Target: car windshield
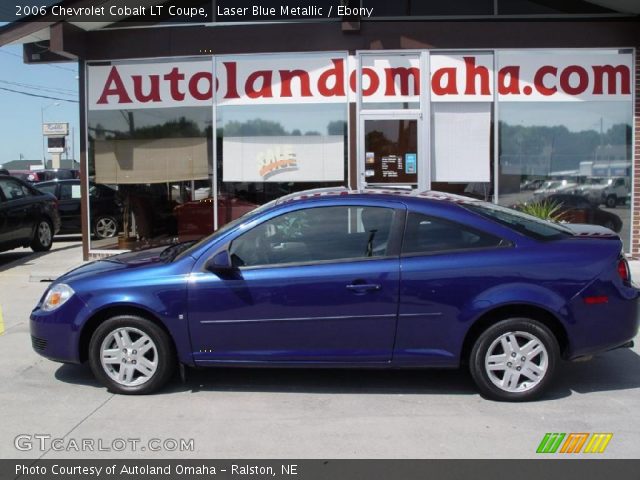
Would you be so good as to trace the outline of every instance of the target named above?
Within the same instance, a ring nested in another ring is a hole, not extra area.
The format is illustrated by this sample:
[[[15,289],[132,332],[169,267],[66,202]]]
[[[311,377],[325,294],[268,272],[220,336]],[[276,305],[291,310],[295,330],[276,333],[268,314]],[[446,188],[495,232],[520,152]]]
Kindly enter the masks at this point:
[[[518,211],[497,205],[484,202],[471,202],[464,206],[469,210],[495,221],[516,231],[524,235],[540,240],[555,240],[560,239],[572,234],[571,230],[559,224],[541,219]]]
[[[172,259],[174,260],[182,258],[198,248],[202,245],[208,243],[216,238],[225,234],[236,226],[242,223],[251,217],[271,207],[276,204],[278,200],[275,199],[246,213],[240,217],[226,224],[211,234],[194,243],[187,249],[182,251]]]
[[[607,179],[595,177],[593,177],[588,179],[587,179],[586,183],[590,185],[605,185]]]

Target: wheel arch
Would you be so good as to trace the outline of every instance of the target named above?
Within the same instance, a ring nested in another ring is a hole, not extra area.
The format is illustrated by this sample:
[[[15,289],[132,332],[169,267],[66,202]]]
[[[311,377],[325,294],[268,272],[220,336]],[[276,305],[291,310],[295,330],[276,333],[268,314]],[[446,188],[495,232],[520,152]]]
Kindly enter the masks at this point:
[[[569,343],[567,331],[562,323],[556,315],[544,308],[536,305],[526,304],[509,304],[496,307],[484,313],[476,319],[466,333],[462,346],[460,357],[461,364],[468,364],[470,354],[474,344],[483,331],[502,320],[515,317],[522,318],[528,318],[539,321],[548,328],[549,328],[557,340],[560,348],[561,356],[564,358],[569,350]]]
[[[134,305],[118,305],[114,306],[110,306],[96,312],[86,320],[81,330],[78,342],[79,362],[86,362],[88,359],[90,341],[93,334],[102,322],[112,317],[122,315],[135,315],[146,319],[152,322],[161,328],[168,336],[173,346],[175,351],[177,351],[177,347],[175,339],[165,324],[156,315],[140,306]]]

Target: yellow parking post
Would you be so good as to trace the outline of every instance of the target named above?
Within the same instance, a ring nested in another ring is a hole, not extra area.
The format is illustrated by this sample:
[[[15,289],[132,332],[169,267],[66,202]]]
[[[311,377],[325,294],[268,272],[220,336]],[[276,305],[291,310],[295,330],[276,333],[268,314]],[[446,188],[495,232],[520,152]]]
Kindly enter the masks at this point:
[[[0,305],[0,335],[1,337],[4,333],[4,329],[5,331],[3,316],[2,312],[2,308]]]

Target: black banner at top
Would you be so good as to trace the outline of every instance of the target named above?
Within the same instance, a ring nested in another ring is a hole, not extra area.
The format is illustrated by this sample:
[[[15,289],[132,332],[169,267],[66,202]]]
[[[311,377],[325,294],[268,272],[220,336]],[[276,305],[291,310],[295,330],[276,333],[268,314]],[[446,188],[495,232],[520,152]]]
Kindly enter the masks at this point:
[[[5,0],[0,9],[0,20],[5,22],[28,21],[45,22],[49,21],[94,22],[114,23],[119,22],[146,24],[171,23],[249,22],[270,21],[330,20],[344,20],[373,19],[376,15],[376,7],[372,6],[356,6],[350,6],[348,1],[342,0],[158,0],[114,0],[110,1],[98,0]]]

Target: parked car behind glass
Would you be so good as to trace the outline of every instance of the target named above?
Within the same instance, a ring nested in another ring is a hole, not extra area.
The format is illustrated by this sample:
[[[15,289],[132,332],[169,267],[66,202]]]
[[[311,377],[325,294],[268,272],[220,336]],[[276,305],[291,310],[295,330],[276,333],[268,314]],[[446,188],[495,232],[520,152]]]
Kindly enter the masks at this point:
[[[20,247],[30,247],[35,251],[45,251],[51,248],[54,234],[60,230],[60,219],[57,208],[57,200],[51,195],[39,191],[25,182],[11,176],[0,175],[0,252]]]
[[[559,205],[559,220],[574,223],[583,223],[603,226],[619,233],[623,224],[619,216],[610,212],[606,211],[589,201],[589,199],[581,195],[558,194],[548,196],[546,200]]]
[[[560,360],[581,358],[632,343],[638,331],[638,300],[640,292],[632,284],[619,236],[598,225],[557,225],[490,203],[434,192],[419,194],[323,189],[298,193],[260,207],[199,242],[126,253],[84,265],[53,281],[31,314],[32,347],[43,356],[65,362],[88,362],[96,377],[112,391],[127,394],[149,393],[167,383],[178,363],[193,366],[364,367],[397,368],[468,366],[479,390],[488,397],[503,400],[528,400],[545,392]]]
[[[32,183],[42,182],[51,180],[74,179],[79,177],[79,171],[75,169],[42,169],[40,170],[11,170],[10,174],[27,182]]]
[[[99,238],[111,238],[117,236],[121,226],[122,207],[115,190],[107,186],[90,182],[89,187],[90,211],[90,227],[93,234]],[[60,234],[81,233],[81,206],[80,179],[72,180],[57,180],[33,184],[37,189],[55,196],[59,202],[59,210],[62,223]]]

